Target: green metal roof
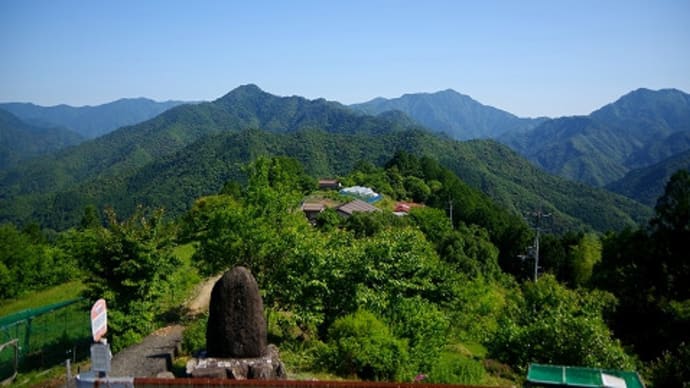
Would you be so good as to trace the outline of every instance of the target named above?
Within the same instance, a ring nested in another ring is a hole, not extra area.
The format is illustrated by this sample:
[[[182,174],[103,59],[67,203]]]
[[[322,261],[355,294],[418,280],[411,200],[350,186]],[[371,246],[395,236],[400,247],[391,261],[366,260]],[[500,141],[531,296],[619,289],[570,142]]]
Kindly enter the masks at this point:
[[[535,385],[554,386],[591,387],[607,387],[604,383],[602,374],[613,376],[624,380],[627,388],[644,388],[642,381],[637,373],[633,371],[628,371],[605,369],[552,365],[534,364],[530,364],[527,376],[527,381],[531,384]]]

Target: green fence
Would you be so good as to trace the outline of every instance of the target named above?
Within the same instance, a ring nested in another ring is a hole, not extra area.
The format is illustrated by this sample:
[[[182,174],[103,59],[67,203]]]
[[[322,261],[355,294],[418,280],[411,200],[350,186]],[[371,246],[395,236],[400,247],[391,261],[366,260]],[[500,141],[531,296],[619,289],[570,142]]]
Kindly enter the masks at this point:
[[[91,336],[90,327],[89,303],[83,299],[74,299],[33,309],[24,310],[14,314],[0,318],[0,345],[17,339],[18,355],[17,363],[19,371],[50,367],[61,363],[67,359],[78,360],[88,357]],[[0,382],[15,374],[15,352],[13,347],[4,347],[0,353]]]

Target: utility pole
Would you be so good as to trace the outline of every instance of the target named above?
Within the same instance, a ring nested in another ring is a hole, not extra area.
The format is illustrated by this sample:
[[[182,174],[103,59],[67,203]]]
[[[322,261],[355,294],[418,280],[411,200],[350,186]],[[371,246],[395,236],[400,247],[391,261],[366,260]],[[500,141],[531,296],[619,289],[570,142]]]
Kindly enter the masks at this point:
[[[535,225],[536,232],[534,244],[533,249],[534,247],[534,260],[535,258],[534,267],[534,282],[537,283],[538,277],[539,249],[540,249],[539,245],[541,229],[541,219],[552,216],[550,213],[548,214],[543,213],[540,209],[532,214],[536,219],[536,227]]]

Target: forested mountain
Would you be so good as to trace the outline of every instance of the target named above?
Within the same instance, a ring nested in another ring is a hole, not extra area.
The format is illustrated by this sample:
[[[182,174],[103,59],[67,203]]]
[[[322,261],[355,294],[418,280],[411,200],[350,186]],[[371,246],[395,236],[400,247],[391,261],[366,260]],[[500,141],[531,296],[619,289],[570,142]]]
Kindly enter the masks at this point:
[[[67,146],[76,144],[84,140],[80,135],[67,129],[58,127],[47,128],[30,125],[22,121],[15,116],[8,112],[0,109],[0,171],[15,166],[21,161],[57,150]]]
[[[401,111],[431,130],[445,133],[455,139],[493,138],[501,141],[549,172],[594,186],[602,186],[623,177],[629,170],[652,165],[683,151],[690,149],[690,95],[678,90],[670,89],[657,91],[638,89],[586,116],[567,117],[552,119],[545,118],[531,119],[519,118],[509,113],[480,103],[451,89],[434,93],[407,94],[395,99],[378,98],[365,103],[350,105],[354,109],[370,114],[377,114],[388,111]]]
[[[239,88],[213,103],[178,107],[144,124],[121,129],[104,137],[81,145],[54,158],[38,161],[3,177],[2,188],[12,188],[2,196],[2,218],[18,221],[33,218],[59,229],[74,224],[87,204],[114,205],[121,214],[128,214],[139,204],[166,207],[173,215],[187,209],[196,197],[218,191],[227,180],[242,178],[241,165],[262,155],[286,155],[300,160],[313,176],[330,176],[347,173],[358,161],[368,161],[381,166],[400,150],[436,158],[472,186],[482,191],[513,212],[520,214],[539,208],[554,212],[553,229],[589,227],[599,230],[616,229],[639,222],[650,214],[649,209],[625,198],[589,188],[543,173],[506,147],[492,141],[478,141],[462,143],[417,129],[406,129],[408,122],[396,120],[397,115],[386,115],[380,118],[355,114],[338,104],[320,100],[310,101],[297,97],[279,98],[263,92],[253,86]],[[239,128],[268,127],[275,131]],[[38,191],[37,187],[51,187]]]
[[[644,89],[638,89],[587,116],[567,117],[547,121],[530,131],[522,133],[508,133],[500,139],[529,159],[550,172],[596,186],[602,186],[621,178],[632,169],[649,166],[690,148],[690,95],[675,89],[655,91]]]
[[[131,99],[120,99],[116,101],[96,106],[90,106],[74,107],[66,105],[60,105],[47,107],[35,105],[30,103],[0,103],[0,108],[10,112],[25,122],[42,127],[65,127],[75,131],[85,138],[96,138],[123,126],[132,125],[148,120],[173,107],[184,103],[180,101],[172,101],[158,102],[144,98],[135,98]]]
[[[656,204],[656,200],[663,194],[664,188],[674,173],[679,170],[685,170],[690,171],[690,150],[682,152],[654,165],[647,167],[630,171],[620,180],[610,183],[607,187],[609,190],[626,196],[646,205],[652,207]]]
[[[426,127],[438,132],[442,132],[457,140],[462,140],[482,138],[496,138],[505,132],[523,131],[533,128],[547,118],[533,119],[520,118],[512,114],[490,106],[484,105],[466,95],[461,94],[451,89],[432,93],[424,93],[406,94],[398,98],[391,99],[379,98],[363,103],[351,105],[354,109],[369,114],[379,114],[384,112],[397,110],[405,113]]]
[[[227,131],[237,131],[249,128],[258,128],[271,131],[293,131],[303,128],[320,128],[331,132],[348,133],[363,132],[372,134],[398,130],[408,127],[410,122],[402,121],[386,116],[379,118],[356,114],[338,103],[321,100],[310,101],[301,97],[278,97],[264,92],[254,85],[247,85],[237,88],[214,102],[179,106],[167,111],[153,119],[135,126],[125,127],[104,136],[82,144],[66,152],[59,153],[54,156],[38,159],[0,177],[0,194],[5,198],[16,195],[58,191],[96,177],[113,177],[131,174],[137,169],[163,156],[177,151],[206,135]]]

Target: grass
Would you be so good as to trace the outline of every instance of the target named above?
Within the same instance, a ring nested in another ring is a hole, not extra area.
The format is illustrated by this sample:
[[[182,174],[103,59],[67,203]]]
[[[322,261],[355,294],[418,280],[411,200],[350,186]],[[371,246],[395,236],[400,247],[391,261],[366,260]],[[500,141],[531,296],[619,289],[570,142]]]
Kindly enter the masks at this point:
[[[32,292],[15,299],[3,300],[0,309],[0,317],[12,314],[26,309],[39,307],[50,304],[72,299],[79,297],[85,287],[82,281],[76,280],[64,284],[48,288],[44,290]]]

